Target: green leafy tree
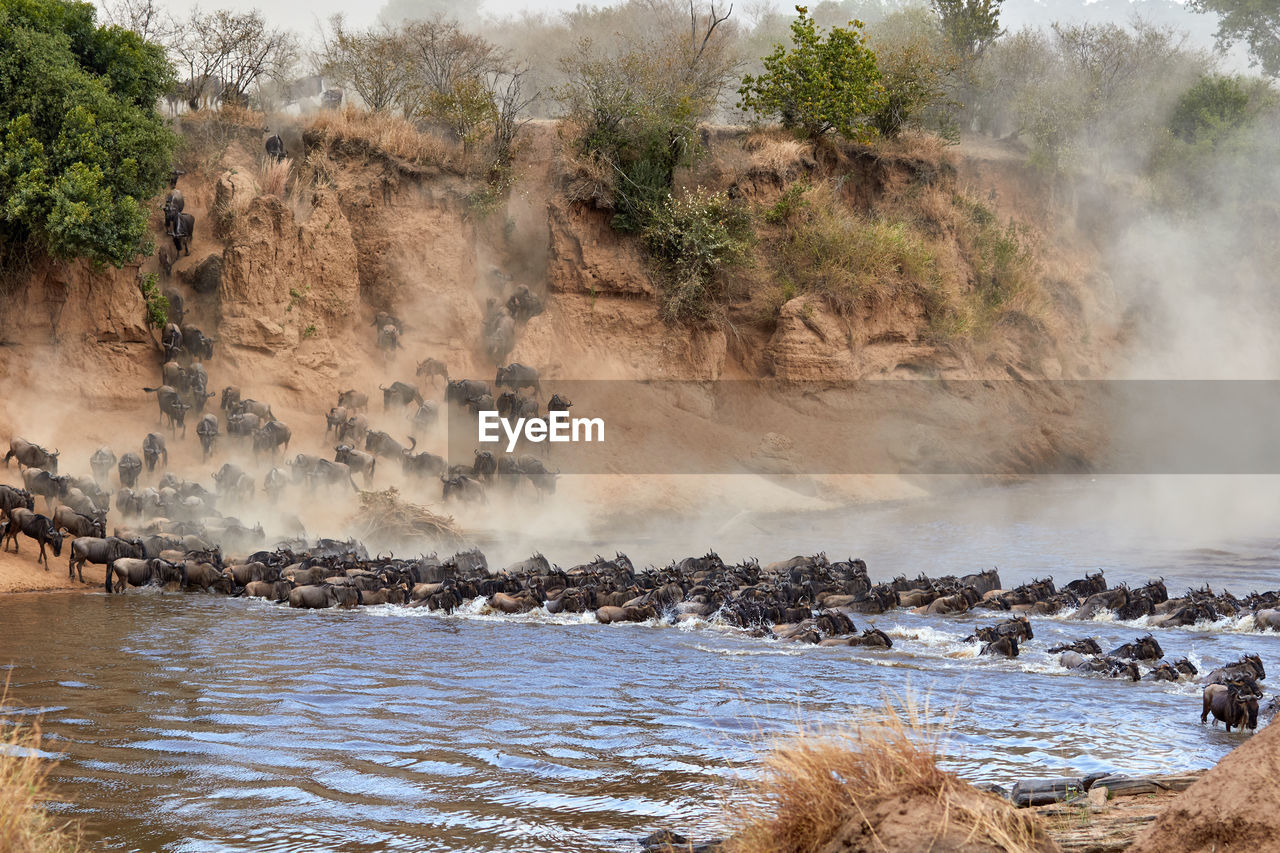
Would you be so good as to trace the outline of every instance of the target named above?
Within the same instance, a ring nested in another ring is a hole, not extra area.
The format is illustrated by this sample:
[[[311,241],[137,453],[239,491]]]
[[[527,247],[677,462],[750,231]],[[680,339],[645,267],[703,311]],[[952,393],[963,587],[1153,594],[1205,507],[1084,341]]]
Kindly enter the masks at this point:
[[[874,132],[866,119],[884,95],[875,54],[867,45],[860,21],[850,21],[848,28],[834,27],[824,35],[803,6],[797,6],[797,17],[791,24],[792,46],[776,45],[772,54],[764,59],[764,74],[744,76],[740,90],[740,107],[759,116],[779,119],[785,127],[798,129],[815,138],[832,131],[851,139],[862,139]]]
[[[998,19],[1003,0],[931,0],[931,4],[938,17],[943,34],[964,63],[969,63],[981,57],[988,47],[1003,33]]]
[[[1199,12],[1213,13],[1219,16],[1219,24],[1216,36],[1220,48],[1242,42],[1247,44],[1253,64],[1260,67],[1267,76],[1274,77],[1280,76],[1280,4],[1272,0],[1190,0],[1189,6]]]
[[[1203,76],[1179,99],[1169,123],[1170,130],[1177,139],[1190,144],[1205,142],[1214,145],[1248,122],[1251,117],[1251,93],[1239,77],[1212,74]]]
[[[41,250],[57,258],[81,257],[122,267],[137,255],[147,239],[147,200],[165,185],[175,142],[154,107],[171,82],[171,71],[161,48],[120,27],[96,27],[91,4],[56,0],[0,0],[0,265],[9,268]]]

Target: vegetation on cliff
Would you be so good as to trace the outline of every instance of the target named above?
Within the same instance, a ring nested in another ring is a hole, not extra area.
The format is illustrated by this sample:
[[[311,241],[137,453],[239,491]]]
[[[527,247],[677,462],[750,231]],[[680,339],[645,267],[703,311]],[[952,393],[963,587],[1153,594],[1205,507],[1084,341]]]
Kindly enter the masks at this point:
[[[61,0],[2,0],[0,10],[0,264],[12,270],[42,251],[56,258],[82,257],[120,267],[134,258],[147,242],[148,200],[162,188],[170,172],[174,138],[162,122],[154,106],[173,79],[163,49],[126,29],[96,26],[93,5]]]

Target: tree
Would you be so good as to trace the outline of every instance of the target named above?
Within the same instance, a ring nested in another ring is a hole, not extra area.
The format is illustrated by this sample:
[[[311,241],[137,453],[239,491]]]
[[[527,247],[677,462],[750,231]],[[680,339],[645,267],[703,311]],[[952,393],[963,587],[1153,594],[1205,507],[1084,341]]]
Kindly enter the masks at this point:
[[[463,31],[456,22],[439,16],[426,20],[406,22],[402,30],[406,51],[406,62],[411,70],[402,103],[404,114],[407,118],[427,116],[442,117],[432,111],[443,109],[454,112],[467,100],[467,92],[455,91],[459,86],[474,90],[476,81],[501,68],[509,59],[494,45],[483,38]]]
[[[999,21],[999,14],[1003,0],[931,0],[931,4],[938,16],[943,33],[964,64],[969,64],[981,57],[986,50],[1002,33]]]
[[[1280,76],[1280,5],[1272,0],[1190,0],[1190,8],[1203,13],[1213,13],[1219,15],[1219,24],[1216,36],[1219,47],[1224,48],[1232,44],[1242,42],[1248,45],[1252,64],[1260,67],[1265,75],[1272,77]]]
[[[177,25],[169,14],[161,9],[155,0],[117,0],[103,5],[103,18],[108,23],[135,32],[145,41],[163,44],[172,39],[176,32]]]
[[[173,78],[162,48],[121,27],[97,27],[91,4],[58,0],[6,0],[0,4],[0,264],[11,271],[40,251],[57,258],[83,257],[120,267],[133,260],[147,242],[147,200],[166,185],[176,139],[164,126],[154,106]]]
[[[1250,89],[1240,77],[1214,74],[1205,74],[1180,97],[1169,123],[1170,130],[1174,137],[1188,144],[1206,143],[1212,147],[1218,144],[1251,120],[1256,109]]]
[[[403,103],[407,88],[413,83],[413,71],[408,62],[408,43],[402,32],[384,25],[361,32],[346,29],[341,14],[330,18],[331,35],[324,39],[320,53],[323,72],[345,88],[353,90],[371,111],[385,111]]]
[[[260,11],[237,13],[225,9],[206,14],[195,8],[186,22],[182,23],[170,46],[187,76],[188,96],[198,102],[208,103],[215,99],[233,103],[247,103],[250,91],[264,78],[283,80],[290,74],[297,61],[297,41],[291,32],[268,26]]]
[[[848,28],[833,27],[824,37],[810,16],[806,7],[796,6],[798,16],[791,24],[792,48],[776,45],[773,53],[764,59],[764,73],[757,77],[748,75],[742,79],[740,107],[761,116],[780,119],[784,127],[799,129],[814,139],[831,131],[850,139],[866,138],[872,131],[867,119],[883,93],[874,52],[867,46],[860,21],[851,21]]]

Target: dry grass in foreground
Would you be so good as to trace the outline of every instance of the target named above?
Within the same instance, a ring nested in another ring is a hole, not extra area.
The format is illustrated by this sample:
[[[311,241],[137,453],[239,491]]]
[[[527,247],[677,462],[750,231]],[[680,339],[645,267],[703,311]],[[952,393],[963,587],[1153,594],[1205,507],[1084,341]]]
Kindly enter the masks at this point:
[[[280,160],[270,157],[262,157],[255,163],[253,178],[260,195],[272,195],[284,198],[293,165],[292,159],[287,158]]]
[[[981,792],[937,765],[943,743],[943,730],[922,724],[920,710],[910,703],[901,714],[887,702],[879,715],[854,728],[794,735],[773,744],[758,778],[746,784],[748,805],[731,816],[731,832],[723,847],[724,853],[913,853],[989,853],[1046,853],[1059,850],[1033,816],[992,795]]]
[[[26,729],[14,726],[0,729],[0,849],[6,853],[76,853],[84,849],[77,831],[55,819],[40,804],[50,798],[46,778],[51,766],[39,753],[40,733],[38,727]]]
[[[444,165],[456,161],[458,153],[455,146],[435,135],[422,131],[411,121],[381,112],[368,112],[348,106],[340,110],[327,110],[319,112],[307,123],[307,130],[320,134],[334,142],[353,141],[361,143],[368,148],[420,165],[431,164]]]

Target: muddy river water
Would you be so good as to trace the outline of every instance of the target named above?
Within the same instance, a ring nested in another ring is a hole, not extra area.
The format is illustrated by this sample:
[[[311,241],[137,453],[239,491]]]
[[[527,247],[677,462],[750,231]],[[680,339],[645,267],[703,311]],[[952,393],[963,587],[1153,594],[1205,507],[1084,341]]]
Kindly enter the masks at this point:
[[[309,613],[238,598],[134,592],[123,596],[58,594],[0,598],[0,665],[8,665],[7,718],[42,717],[46,751],[60,760],[53,779],[66,800],[58,811],[81,819],[96,849],[162,851],[588,851],[636,849],[635,839],[661,826],[703,838],[720,832],[727,779],[750,771],[767,735],[814,723],[842,723],[891,696],[927,697],[933,718],[952,715],[949,765],[970,779],[1006,782],[1040,772],[1167,771],[1209,766],[1246,737],[1200,726],[1198,689],[1188,684],[1125,683],[1067,673],[1044,650],[1056,641],[1094,635],[1107,647],[1145,632],[1142,623],[1033,618],[1036,637],[1013,662],[980,658],[964,637],[995,616],[985,611],[959,618],[916,617],[901,611],[854,621],[886,630],[896,643],[891,651],[806,647],[755,639],[710,624],[605,626],[583,617],[489,616],[472,606],[450,616],[390,607]],[[727,560],[753,554],[765,561],[825,548],[832,559],[862,555],[876,580],[898,574],[968,572],[998,564],[1006,586],[1050,573],[1061,583],[1101,567],[1111,582],[1163,575],[1172,595],[1206,582],[1238,593],[1280,586],[1280,538],[1203,534],[1180,522],[1180,539],[1155,526],[1119,537],[1096,483],[1058,488],[986,491],[947,500],[807,516],[727,519],[716,540],[679,541],[688,532],[670,524],[660,536],[639,531],[615,543],[642,564],[717,548]],[[1204,669],[1253,651],[1280,668],[1280,636],[1253,632],[1246,619],[1155,632],[1169,660],[1186,655]],[[541,543],[562,566],[611,548],[601,542]]]

